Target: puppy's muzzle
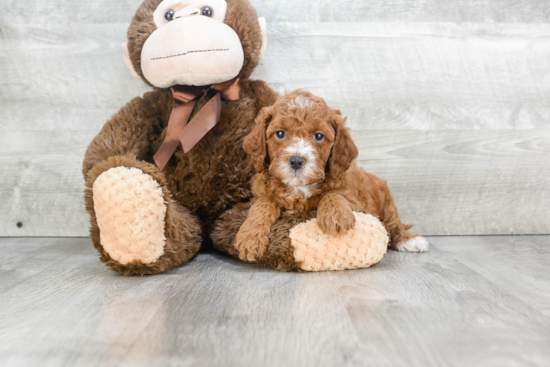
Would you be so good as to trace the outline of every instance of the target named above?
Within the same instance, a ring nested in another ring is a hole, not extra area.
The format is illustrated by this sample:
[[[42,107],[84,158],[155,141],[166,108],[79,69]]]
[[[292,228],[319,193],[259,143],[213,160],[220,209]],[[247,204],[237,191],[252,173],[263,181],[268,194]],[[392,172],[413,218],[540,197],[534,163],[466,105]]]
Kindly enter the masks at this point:
[[[306,160],[305,159],[304,157],[298,156],[292,156],[290,159],[290,164],[292,168],[292,169],[297,170],[301,169]]]

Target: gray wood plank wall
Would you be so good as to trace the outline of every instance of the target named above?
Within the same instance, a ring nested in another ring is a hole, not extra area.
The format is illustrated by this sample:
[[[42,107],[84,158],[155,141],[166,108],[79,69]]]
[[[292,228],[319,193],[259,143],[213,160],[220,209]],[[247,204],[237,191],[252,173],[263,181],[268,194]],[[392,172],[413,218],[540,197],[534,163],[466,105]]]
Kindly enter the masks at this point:
[[[252,0],[260,15],[268,18],[268,53],[252,77],[265,80],[276,90],[309,89],[345,113],[361,151],[359,161],[368,170],[388,180],[405,221],[417,223],[416,231],[433,235],[492,234],[550,234],[550,2],[543,0],[495,0],[448,2],[433,0],[288,0],[268,1]],[[0,179],[0,236],[86,236],[89,222],[83,206],[81,164],[85,148],[107,119],[129,100],[149,90],[141,81],[133,79],[125,69],[120,50],[129,21],[140,2],[136,0],[69,2],[58,0],[0,0]]]

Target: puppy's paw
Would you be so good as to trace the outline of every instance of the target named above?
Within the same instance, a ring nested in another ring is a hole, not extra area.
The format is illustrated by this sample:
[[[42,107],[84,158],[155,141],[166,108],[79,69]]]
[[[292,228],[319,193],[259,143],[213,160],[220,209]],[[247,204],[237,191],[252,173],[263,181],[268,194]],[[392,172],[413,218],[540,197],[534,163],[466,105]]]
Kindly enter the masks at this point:
[[[425,252],[429,250],[429,243],[424,237],[420,236],[416,236],[398,244],[395,247],[396,250],[402,252]]]
[[[355,224],[355,217],[352,211],[344,208],[340,208],[336,207],[329,211],[322,211],[318,212],[317,217],[317,222],[321,230],[326,234],[334,236],[346,234],[350,230],[354,228]]]
[[[266,236],[252,235],[248,235],[244,233],[239,232],[237,236],[235,246],[239,253],[239,258],[244,261],[255,262],[261,258],[265,253],[269,245],[269,238]]]

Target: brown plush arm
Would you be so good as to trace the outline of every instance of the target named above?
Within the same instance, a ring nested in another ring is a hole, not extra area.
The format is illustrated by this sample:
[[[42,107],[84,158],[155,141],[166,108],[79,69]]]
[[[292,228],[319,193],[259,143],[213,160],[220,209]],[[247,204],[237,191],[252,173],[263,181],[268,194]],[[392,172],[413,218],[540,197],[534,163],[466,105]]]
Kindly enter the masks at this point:
[[[350,202],[341,194],[334,192],[328,192],[324,194],[319,203],[317,211],[317,223],[323,232],[330,235],[335,235],[344,234],[349,230],[354,228],[355,220]]]
[[[239,253],[239,259],[254,262],[261,258],[266,251],[269,245],[269,235],[271,231],[271,227],[279,217],[281,212],[280,208],[275,203],[263,198],[259,198],[253,204],[250,209],[246,220],[241,227],[236,237],[236,247]]]
[[[145,94],[143,98],[135,98],[122,108],[107,122],[99,133],[88,146],[83,163],[83,174],[86,179],[88,173],[94,166],[110,157],[121,156],[141,160],[149,160],[153,153],[150,148],[151,140],[162,131],[165,118],[163,114],[170,111],[170,100],[163,91],[156,91]]]

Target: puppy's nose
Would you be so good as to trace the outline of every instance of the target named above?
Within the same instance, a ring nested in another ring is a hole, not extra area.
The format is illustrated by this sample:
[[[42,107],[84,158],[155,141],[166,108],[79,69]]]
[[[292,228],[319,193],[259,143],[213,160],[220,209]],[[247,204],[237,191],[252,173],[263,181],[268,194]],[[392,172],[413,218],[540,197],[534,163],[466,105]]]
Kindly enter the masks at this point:
[[[290,159],[290,163],[291,167],[295,170],[299,170],[302,166],[306,159],[300,156],[292,156]]]

